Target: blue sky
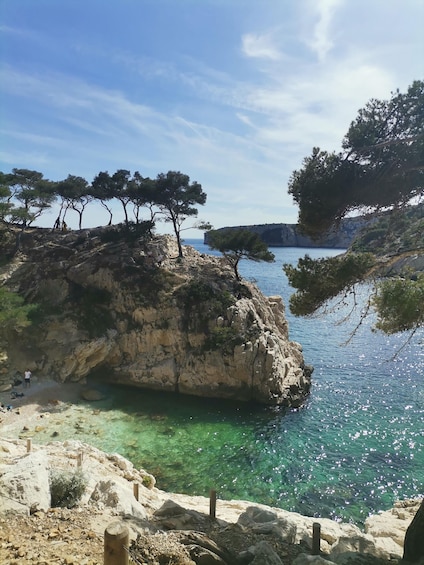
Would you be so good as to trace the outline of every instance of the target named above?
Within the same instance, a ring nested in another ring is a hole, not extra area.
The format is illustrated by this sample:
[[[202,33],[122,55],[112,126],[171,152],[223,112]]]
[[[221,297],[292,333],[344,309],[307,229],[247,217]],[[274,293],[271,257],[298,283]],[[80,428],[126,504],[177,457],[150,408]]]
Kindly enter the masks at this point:
[[[413,0],[0,0],[0,170],[7,173],[14,167],[38,170],[51,180],[61,180],[69,174],[82,176],[90,182],[98,172],[128,169],[152,177],[169,170],[179,170],[201,184],[208,200],[199,211],[199,219],[210,221],[214,227],[297,221],[297,209],[287,191],[288,180],[314,146],[337,151],[351,121],[370,98],[388,98],[398,87],[402,92],[415,80],[424,78],[424,1]],[[84,227],[100,226],[108,220],[102,209],[92,206],[85,214]],[[55,213],[37,223],[51,227]],[[68,214],[69,226],[76,227],[78,218]],[[186,237],[200,237],[198,230],[188,230]],[[169,232],[169,225],[158,224],[158,232]]]

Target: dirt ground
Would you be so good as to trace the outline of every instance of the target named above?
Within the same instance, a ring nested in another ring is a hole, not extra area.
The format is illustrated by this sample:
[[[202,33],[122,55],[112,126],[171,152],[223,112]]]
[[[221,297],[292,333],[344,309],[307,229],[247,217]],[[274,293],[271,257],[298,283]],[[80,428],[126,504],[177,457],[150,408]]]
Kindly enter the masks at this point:
[[[104,521],[102,515],[94,516],[92,511],[57,508],[46,512],[37,512],[30,516],[18,515],[0,516],[0,563],[7,565],[24,565],[30,563],[34,565],[92,565],[103,564],[103,541]],[[24,430],[35,426],[48,406],[55,407],[61,403],[71,404],[78,401],[84,385],[77,383],[69,383],[63,384],[52,381],[40,381],[33,379],[29,388],[25,388],[23,383],[15,387],[10,391],[0,393],[0,437],[14,439]],[[19,396],[12,394],[17,392]]]
[[[37,512],[31,516],[17,515],[0,516],[0,562],[4,565],[66,565],[103,565],[104,544],[103,538],[100,534],[86,525],[93,519],[92,512],[56,508],[46,512]]]

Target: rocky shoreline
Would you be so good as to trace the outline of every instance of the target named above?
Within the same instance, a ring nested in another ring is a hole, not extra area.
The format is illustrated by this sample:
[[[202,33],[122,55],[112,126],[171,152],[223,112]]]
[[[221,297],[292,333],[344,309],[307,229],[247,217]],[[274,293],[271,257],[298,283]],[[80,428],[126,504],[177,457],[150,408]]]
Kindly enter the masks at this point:
[[[306,517],[287,511],[245,501],[217,501],[216,520],[209,518],[209,498],[165,492],[156,488],[154,476],[142,469],[136,469],[132,463],[119,455],[105,453],[88,444],[73,440],[63,442],[53,441],[41,446],[36,443],[37,427],[62,406],[71,405],[87,392],[87,387],[80,383],[62,383],[34,380],[29,389],[22,389],[23,395],[10,402],[10,391],[0,392],[1,403],[13,402],[12,410],[3,407],[0,418],[0,561],[5,564],[56,563],[95,565],[103,562],[103,535],[107,525],[118,519],[128,527],[134,551],[143,552],[150,546],[150,559],[143,553],[144,564],[162,563],[158,556],[163,547],[187,560],[177,563],[198,563],[187,552],[187,545],[199,547],[202,554],[215,551],[221,560],[209,563],[260,563],[258,555],[265,555],[263,563],[290,563],[307,555],[310,561],[313,523],[321,525],[321,552],[328,560],[343,564],[346,554],[366,553],[368,559],[392,561],[401,559],[405,532],[421,501],[398,502],[393,509],[368,518],[363,531],[355,525],[338,523],[328,519]],[[86,492],[76,509],[52,508],[49,475],[52,470],[66,471],[70,469],[81,471],[88,480]],[[138,501],[134,485],[138,485]]]
[[[103,537],[106,526],[119,519],[129,530],[132,546],[147,564],[162,563],[158,555],[165,550],[180,557],[178,563],[207,563],[193,558],[195,554],[212,555],[210,563],[288,563],[311,558],[312,530],[314,522],[321,525],[321,552],[328,560],[343,564],[346,554],[367,553],[367,559],[392,561],[401,559],[405,532],[421,501],[398,502],[392,510],[367,518],[364,531],[354,525],[338,523],[328,519],[306,517],[287,511],[245,501],[217,501],[215,520],[209,517],[209,498],[164,492],[156,488],[154,476],[142,469],[136,469],[132,463],[119,455],[105,453],[88,444],[73,440],[62,442],[52,441],[44,445],[36,445],[36,428],[49,412],[57,409],[59,403],[74,403],[85,389],[80,383],[33,382],[30,388],[24,390],[25,395],[16,399],[13,409],[1,412],[0,445],[0,561],[5,564],[56,563],[95,565],[102,562]],[[76,509],[52,508],[49,478],[51,470],[61,471],[80,470],[87,479],[86,491]],[[21,438],[24,427],[34,441]],[[10,392],[0,393],[3,405]]]

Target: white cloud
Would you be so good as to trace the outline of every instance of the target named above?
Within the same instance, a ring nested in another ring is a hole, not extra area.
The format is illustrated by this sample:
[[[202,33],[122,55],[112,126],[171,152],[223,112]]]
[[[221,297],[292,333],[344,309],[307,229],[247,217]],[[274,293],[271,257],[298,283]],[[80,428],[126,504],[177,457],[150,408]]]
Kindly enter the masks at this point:
[[[311,4],[313,12],[315,15],[316,22],[312,31],[312,38],[309,42],[309,44],[312,49],[317,55],[320,61],[324,61],[328,53],[334,47],[334,42],[331,36],[333,16],[345,0],[311,0]]]
[[[3,127],[8,133],[7,153],[0,154],[4,163],[41,170],[51,179],[62,179],[69,173],[84,176],[89,180],[101,170],[125,168],[151,176],[172,169],[181,170],[200,182],[208,196],[207,205],[199,214],[216,226],[284,221],[295,221],[296,209],[286,191],[288,177],[316,145],[328,150],[337,150],[350,123],[370,98],[387,98],[397,87],[403,91],[414,78],[420,78],[420,59],[421,35],[403,23],[390,37],[387,32],[395,15],[383,1],[375,0],[367,9],[368,19],[364,26],[365,1],[327,0],[299,0],[288,9],[285,2],[275,0],[275,7],[246,22],[240,17],[237,37],[230,29],[227,35],[204,37],[209,49],[190,48],[183,52],[178,44],[162,50],[135,48],[112,40],[106,45],[90,35],[79,37],[79,53],[83,59],[81,75],[77,62],[67,72],[59,53],[53,64],[24,65],[18,56],[0,71],[0,90],[4,92],[8,108]],[[94,213],[92,222],[101,223]]]
[[[264,34],[254,33],[249,33],[242,36],[242,50],[245,55],[249,57],[256,58],[266,59],[274,61],[280,60],[282,55],[275,44],[271,33]]]
[[[239,113],[241,112],[236,112],[236,115],[239,120],[246,125],[250,127],[255,128],[255,126],[251,119],[245,114]]]

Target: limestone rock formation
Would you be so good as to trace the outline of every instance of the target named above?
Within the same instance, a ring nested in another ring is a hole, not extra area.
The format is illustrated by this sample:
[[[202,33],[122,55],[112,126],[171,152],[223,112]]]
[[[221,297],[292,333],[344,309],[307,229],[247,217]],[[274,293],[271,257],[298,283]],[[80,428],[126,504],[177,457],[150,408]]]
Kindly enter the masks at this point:
[[[302,233],[297,224],[292,224],[282,223],[224,227],[219,230],[245,229],[258,234],[265,243],[272,247],[297,247],[314,248],[319,247],[339,249],[345,249],[349,247],[361,230],[375,220],[363,217],[356,217],[352,218],[343,218],[339,224],[317,238],[313,238]],[[206,232],[203,240],[208,243],[208,233]]]
[[[299,406],[309,391],[311,370],[304,362],[301,345],[289,340],[288,327],[281,297],[264,297],[256,286],[246,281],[239,282],[221,258],[201,254],[191,247],[186,247],[184,257],[179,260],[175,240],[172,236],[157,236],[152,239],[131,237],[119,226],[65,233],[36,228],[25,230],[20,237],[20,251],[13,253],[14,240],[5,232],[0,240],[1,255],[10,258],[0,269],[0,282],[25,298],[26,302],[38,305],[33,325],[1,335],[0,372],[13,380],[28,367],[39,377],[47,376],[61,382],[83,380],[90,374],[115,383],[201,396],[250,400],[268,404]]]

